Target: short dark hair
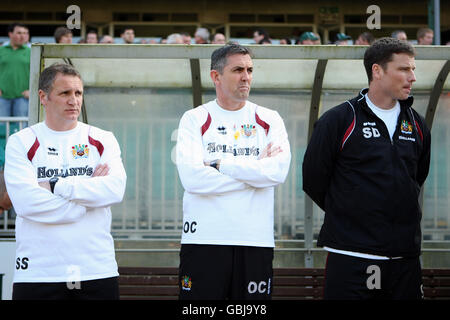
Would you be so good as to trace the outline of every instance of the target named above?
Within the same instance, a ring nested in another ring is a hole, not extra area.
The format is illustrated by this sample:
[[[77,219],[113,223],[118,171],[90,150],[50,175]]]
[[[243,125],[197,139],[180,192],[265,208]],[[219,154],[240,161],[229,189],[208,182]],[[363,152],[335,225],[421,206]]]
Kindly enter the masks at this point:
[[[44,91],[47,95],[50,94],[55,79],[58,74],[68,75],[77,77],[82,80],[80,73],[72,66],[68,64],[60,63],[56,63],[44,69],[40,75],[39,80],[39,85],[38,89]]]
[[[119,34],[122,34],[126,32],[128,30],[133,30],[134,33],[134,28],[130,26],[125,26],[121,29],[121,33]]]
[[[63,26],[57,27],[54,33],[55,42],[58,44],[62,37],[68,34],[73,34],[71,30]]]
[[[7,28],[8,33],[12,33],[16,27],[22,27],[27,29],[29,28],[25,25],[21,23],[10,23],[12,24],[8,25],[8,30]]]
[[[415,51],[411,44],[405,41],[397,40],[399,39],[386,37],[377,40],[365,51],[364,58],[364,64],[368,78],[370,84],[372,80],[372,64],[379,64],[384,70],[388,62],[392,61],[393,54],[405,53],[411,56],[415,56]]]
[[[259,28],[256,28],[254,32],[256,32],[260,35],[264,35],[262,36],[269,38],[269,33],[263,28],[257,27]]]
[[[250,49],[234,42],[231,42],[217,49],[212,53],[211,60],[211,70],[215,70],[222,74],[225,66],[227,62],[227,58],[232,55],[238,54],[247,55],[252,55]]]
[[[407,33],[403,30],[399,30],[401,29],[397,30],[396,30],[391,33],[391,37],[393,38],[397,38],[397,36],[401,33],[405,33],[405,34]]]
[[[359,35],[359,37],[360,37],[364,40],[368,42],[370,44],[371,44],[375,41],[375,37],[369,32],[364,32]]]

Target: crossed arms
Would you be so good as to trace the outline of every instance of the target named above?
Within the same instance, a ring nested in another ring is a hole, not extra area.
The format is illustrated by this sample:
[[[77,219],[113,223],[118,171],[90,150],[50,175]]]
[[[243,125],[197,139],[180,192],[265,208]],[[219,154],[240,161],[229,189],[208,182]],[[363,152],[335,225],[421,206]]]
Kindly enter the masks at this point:
[[[205,195],[215,195],[252,188],[262,188],[275,186],[285,181],[289,168],[291,156],[287,133],[281,118],[277,113],[268,138],[271,142],[265,147],[257,159],[246,157],[233,157],[219,160],[218,170],[209,166],[209,161],[204,161],[202,136],[199,130],[200,126],[190,114],[186,113],[181,119],[178,132],[177,147],[177,166],[181,182],[187,192]]]
[[[48,181],[38,183],[36,175],[36,170],[32,163],[27,159],[25,148],[18,136],[12,135],[6,147],[5,178],[8,193],[13,203],[18,216],[40,223],[57,224],[76,222],[86,214],[88,209],[106,207],[121,201],[125,192],[126,176],[120,154],[120,149],[116,140],[113,136],[109,141],[109,145],[105,145],[105,150],[93,174],[90,178],[75,176],[59,179],[55,186],[54,194],[49,191]]]

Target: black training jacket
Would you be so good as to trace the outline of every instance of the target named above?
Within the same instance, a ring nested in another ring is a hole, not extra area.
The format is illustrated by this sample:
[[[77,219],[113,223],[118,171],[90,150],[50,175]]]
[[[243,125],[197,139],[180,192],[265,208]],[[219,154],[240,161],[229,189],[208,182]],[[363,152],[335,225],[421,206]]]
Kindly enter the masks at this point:
[[[420,255],[421,235],[420,223],[422,214],[419,202],[419,191],[429,172],[431,134],[422,116],[412,109],[413,97],[400,101],[401,108],[395,133],[391,141],[387,128],[383,121],[374,114],[367,104],[364,96],[369,89],[363,89],[358,96],[339,105],[324,113],[316,123],[304,157],[303,168],[303,189],[325,213],[324,222],[318,238],[318,246],[325,246],[337,249],[394,257],[401,256],[405,257]]]

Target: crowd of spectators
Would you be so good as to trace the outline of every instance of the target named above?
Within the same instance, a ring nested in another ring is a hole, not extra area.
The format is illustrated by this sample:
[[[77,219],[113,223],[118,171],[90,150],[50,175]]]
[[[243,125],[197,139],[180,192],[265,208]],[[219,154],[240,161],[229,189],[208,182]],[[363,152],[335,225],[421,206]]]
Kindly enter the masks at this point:
[[[28,102],[28,90],[29,74],[29,70],[30,38],[28,27],[22,24],[15,23],[9,26],[8,33],[9,40],[0,45],[0,115],[6,116],[25,115],[23,111],[29,109],[21,106]],[[84,38],[79,39],[76,43],[99,44],[112,44],[117,43],[134,44],[138,43],[143,44],[224,44],[229,41],[223,33],[217,33],[211,34],[207,28],[198,27],[192,37],[188,32],[174,33],[160,40],[140,38],[137,42],[133,27],[124,27],[121,32],[119,41],[110,35],[99,36],[95,30],[88,30]],[[269,45],[273,44],[292,45],[316,45],[325,44],[348,45],[370,45],[376,38],[369,32],[363,32],[354,41],[350,35],[343,33],[337,33],[332,42],[323,43],[319,34],[311,31],[306,31],[297,37],[286,37],[279,39],[273,40],[267,31],[262,28],[256,28],[253,33],[253,44]],[[54,33],[54,39],[56,43],[67,44],[73,43],[73,32],[65,26],[57,27]],[[417,45],[433,45],[433,30],[426,28],[420,28],[417,32]],[[402,30],[396,30],[389,36],[408,41],[406,32]],[[13,77],[19,82],[15,85],[11,80],[10,73],[18,73],[22,75]]]
[[[230,41],[223,33],[217,33],[211,34],[208,28],[198,27],[192,37],[188,32],[173,33],[164,38],[135,38],[135,30],[131,27],[124,27],[120,34],[120,39],[115,38],[110,35],[105,35],[99,36],[96,30],[88,30],[85,37],[80,38],[75,42],[73,41],[74,37],[71,30],[63,26],[56,28],[54,35],[55,42],[65,44],[71,43],[106,44],[122,43],[129,44],[224,44]],[[310,31],[306,31],[297,36],[288,36],[277,39],[272,39],[267,31],[262,28],[256,28],[253,33],[253,40],[252,44],[268,45],[272,44],[289,45],[316,45],[325,44],[348,45],[370,45],[376,38],[369,32],[363,32],[355,39],[344,33],[336,33],[333,38],[326,42],[322,41],[320,34]],[[410,41],[414,44],[423,45],[433,45],[434,31],[428,28],[419,28],[416,35],[416,40],[408,40],[405,30],[397,30],[386,36],[390,36],[401,40]],[[28,33],[28,38],[26,44],[30,46]],[[3,45],[9,44],[7,40]],[[450,45],[450,40],[447,44]]]

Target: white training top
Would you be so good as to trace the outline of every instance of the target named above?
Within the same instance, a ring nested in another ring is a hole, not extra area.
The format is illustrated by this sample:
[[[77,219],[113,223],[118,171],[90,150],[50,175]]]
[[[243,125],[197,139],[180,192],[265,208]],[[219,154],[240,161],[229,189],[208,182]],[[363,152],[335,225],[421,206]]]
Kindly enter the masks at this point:
[[[113,240],[110,233],[111,223],[111,205],[122,201],[126,183],[126,174],[122,163],[120,149],[116,139],[112,133],[79,122],[73,130],[59,132],[51,130],[43,122],[24,129],[9,137],[6,148],[5,169],[4,173],[7,190],[17,214],[16,223],[16,270],[13,282],[68,282],[90,280],[118,276]],[[99,163],[107,163],[110,168],[109,175],[101,177],[90,177]],[[38,182],[46,181],[55,176],[60,177],[55,186],[54,194],[38,185]]]
[[[183,202],[183,230],[181,244],[190,244],[242,245],[264,247],[274,247],[274,186],[284,182],[288,173],[291,156],[287,133],[282,118],[276,112],[247,101],[244,107],[237,111],[228,111],[220,107],[215,100],[185,112],[179,124],[176,159],[180,179],[185,190]],[[269,142],[282,148],[282,152],[273,157],[257,159]],[[209,161],[221,158],[220,171],[204,165],[204,161]]]

